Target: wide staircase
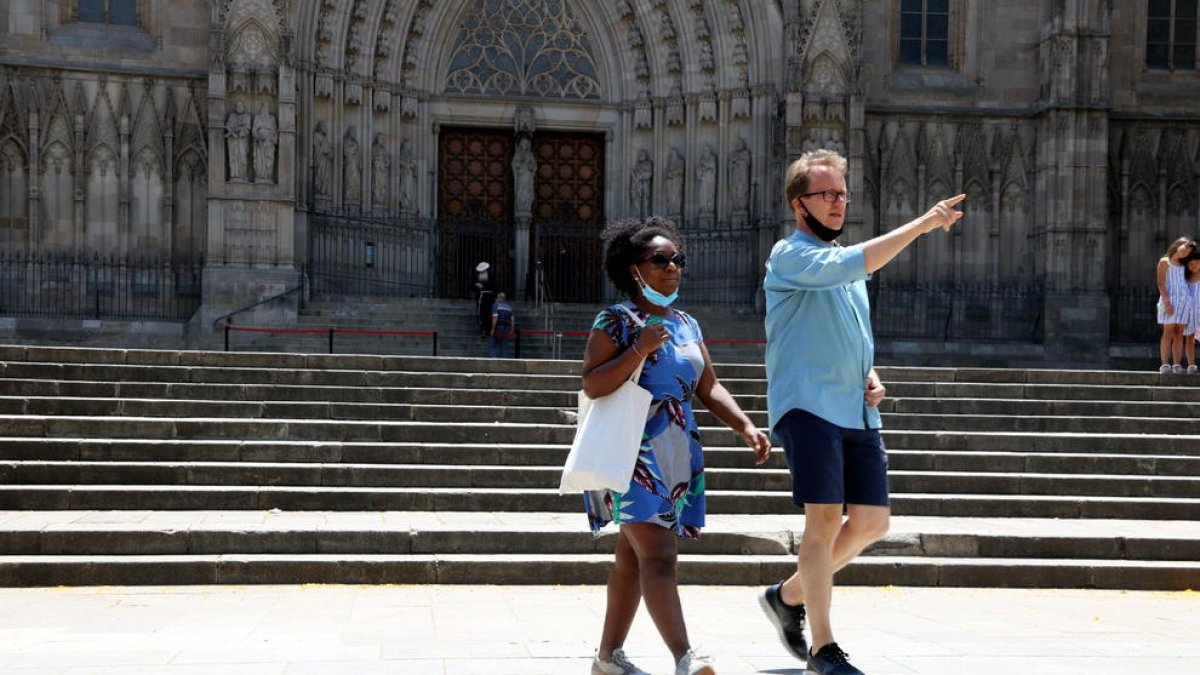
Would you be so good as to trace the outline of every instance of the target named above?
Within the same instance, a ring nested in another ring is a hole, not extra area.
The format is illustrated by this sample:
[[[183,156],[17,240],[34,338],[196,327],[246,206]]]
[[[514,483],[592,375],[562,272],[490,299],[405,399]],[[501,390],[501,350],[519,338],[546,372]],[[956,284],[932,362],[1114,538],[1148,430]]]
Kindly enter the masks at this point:
[[[253,583],[470,583],[545,584],[604,583],[615,541],[611,529],[597,538],[588,530],[579,495],[558,495],[556,481],[571,438],[578,361],[438,357],[105,350],[0,346],[0,586]],[[880,368],[890,394],[883,406],[895,515],[889,535],[838,575],[843,584],[1200,589],[1200,378],[1153,373],[909,368]],[[737,436],[698,411],[706,446],[710,514],[703,538],[681,544],[680,576],[683,583],[763,585],[792,571],[804,518],[790,502],[787,473],[778,450],[766,467],[755,467]],[[760,424],[765,421],[764,372],[760,365],[719,365],[719,377]]]

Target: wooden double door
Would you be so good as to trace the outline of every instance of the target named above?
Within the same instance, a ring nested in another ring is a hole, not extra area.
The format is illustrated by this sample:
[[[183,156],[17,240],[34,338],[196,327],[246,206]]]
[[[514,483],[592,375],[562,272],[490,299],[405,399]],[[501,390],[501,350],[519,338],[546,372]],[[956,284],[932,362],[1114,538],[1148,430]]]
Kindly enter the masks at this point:
[[[531,298],[539,284],[554,301],[591,302],[599,299],[602,287],[600,231],[604,223],[604,139],[601,134],[572,132],[536,132],[531,144],[536,163],[531,220],[527,234],[518,231],[514,207],[512,159],[518,143],[511,130],[458,127],[442,128],[439,138],[438,193],[439,291],[445,297],[470,297],[478,262],[491,264],[491,278],[498,290],[510,292],[522,286]],[[517,236],[528,236],[527,246],[518,246]],[[517,280],[517,270],[528,270],[524,279]]]

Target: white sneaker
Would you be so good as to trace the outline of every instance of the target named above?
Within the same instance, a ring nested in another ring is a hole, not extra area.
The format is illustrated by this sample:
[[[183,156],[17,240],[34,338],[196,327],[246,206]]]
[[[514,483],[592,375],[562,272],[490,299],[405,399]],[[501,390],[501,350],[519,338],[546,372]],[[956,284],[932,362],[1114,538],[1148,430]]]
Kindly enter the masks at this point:
[[[651,675],[633,664],[626,656],[622,649],[613,649],[610,660],[602,660],[596,655],[592,661],[591,675]]]
[[[1161,374],[1166,374],[1171,372],[1171,366],[1168,364],[1162,364],[1160,367],[1158,372]]]
[[[679,661],[676,666],[675,675],[716,675],[715,660],[710,656],[705,654],[701,654],[698,649],[692,648],[687,651]]]
[[[1183,373],[1183,369],[1182,365],[1179,364],[1175,364],[1172,368],[1172,373],[1175,374],[1179,374]]]

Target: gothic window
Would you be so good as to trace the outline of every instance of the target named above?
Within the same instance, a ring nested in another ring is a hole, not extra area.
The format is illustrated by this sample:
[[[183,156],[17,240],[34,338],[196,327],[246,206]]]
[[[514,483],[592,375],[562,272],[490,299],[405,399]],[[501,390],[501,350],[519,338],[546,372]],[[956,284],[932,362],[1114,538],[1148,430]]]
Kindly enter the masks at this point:
[[[949,66],[949,0],[900,0],[899,60],[903,64],[925,66]]]
[[[1168,70],[1194,70],[1196,65],[1197,21],[1197,0],[1150,0],[1148,10],[1146,53],[1146,66],[1151,69]]]
[[[454,42],[446,88],[449,92],[486,95],[529,96],[553,98],[598,99],[602,93],[589,38],[571,11],[567,0],[474,0],[464,15]]]
[[[84,23],[99,23],[134,26],[138,25],[137,14],[137,0],[78,0],[76,8],[77,21]]]

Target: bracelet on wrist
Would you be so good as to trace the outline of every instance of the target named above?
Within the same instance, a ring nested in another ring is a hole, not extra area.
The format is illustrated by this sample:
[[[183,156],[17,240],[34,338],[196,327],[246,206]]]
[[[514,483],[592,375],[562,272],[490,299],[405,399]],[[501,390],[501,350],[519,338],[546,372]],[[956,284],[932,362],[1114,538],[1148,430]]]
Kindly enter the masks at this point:
[[[638,348],[636,344],[637,343],[631,343],[631,347],[634,352],[641,358],[645,358],[645,356]]]

